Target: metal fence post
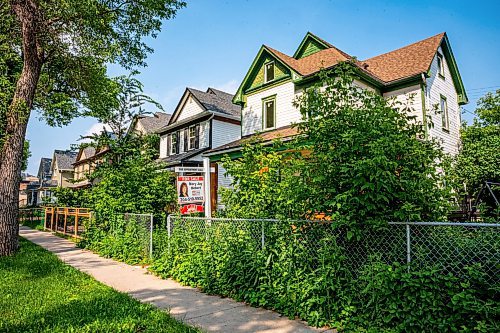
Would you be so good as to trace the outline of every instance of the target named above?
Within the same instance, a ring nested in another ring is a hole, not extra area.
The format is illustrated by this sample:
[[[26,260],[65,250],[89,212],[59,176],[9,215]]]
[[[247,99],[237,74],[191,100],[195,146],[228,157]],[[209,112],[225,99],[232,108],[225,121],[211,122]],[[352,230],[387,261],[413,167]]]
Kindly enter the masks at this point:
[[[154,225],[153,227],[154,220],[153,213],[151,213],[150,216],[150,249],[150,256],[151,260],[153,256],[153,231]]]
[[[168,215],[167,218],[167,233],[169,240],[171,236],[171,215]]]
[[[261,232],[261,249],[263,250],[265,246],[265,234],[264,227],[265,229],[264,222],[265,224],[264,220],[262,220],[261,229],[262,229]]]
[[[411,247],[410,230],[410,226],[407,222],[406,226],[406,230],[407,246],[407,263],[410,264],[411,260]]]

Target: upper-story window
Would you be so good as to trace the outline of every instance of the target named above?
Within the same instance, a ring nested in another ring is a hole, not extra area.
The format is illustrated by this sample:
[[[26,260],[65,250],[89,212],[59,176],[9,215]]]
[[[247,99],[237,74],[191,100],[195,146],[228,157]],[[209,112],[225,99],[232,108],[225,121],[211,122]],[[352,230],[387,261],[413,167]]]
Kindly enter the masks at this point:
[[[198,124],[190,127],[189,128],[189,138],[188,140],[189,150],[196,149],[200,148],[199,147],[199,126]]]
[[[442,118],[442,129],[447,130],[449,130],[449,117],[448,112],[447,101],[445,97],[443,96],[441,96],[440,102],[440,106]]]
[[[265,81],[266,83],[271,81],[274,80],[275,76],[274,75],[274,61],[272,61],[265,64]]]
[[[276,101],[275,97],[273,97],[263,101],[263,129],[267,129],[274,128],[276,125]]]
[[[171,155],[180,153],[179,152],[179,132],[175,132],[171,134],[171,151],[170,149]]]
[[[437,59],[438,73],[440,76],[444,78],[444,66],[443,57],[442,55],[438,53],[437,55]]]

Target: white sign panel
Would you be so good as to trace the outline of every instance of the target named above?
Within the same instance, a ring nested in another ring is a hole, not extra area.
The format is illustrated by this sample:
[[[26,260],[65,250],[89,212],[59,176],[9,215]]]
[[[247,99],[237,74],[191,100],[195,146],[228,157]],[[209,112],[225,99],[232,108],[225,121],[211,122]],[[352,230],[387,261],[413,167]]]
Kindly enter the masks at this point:
[[[204,176],[178,176],[177,179],[178,203],[182,205],[194,203],[204,203]]]

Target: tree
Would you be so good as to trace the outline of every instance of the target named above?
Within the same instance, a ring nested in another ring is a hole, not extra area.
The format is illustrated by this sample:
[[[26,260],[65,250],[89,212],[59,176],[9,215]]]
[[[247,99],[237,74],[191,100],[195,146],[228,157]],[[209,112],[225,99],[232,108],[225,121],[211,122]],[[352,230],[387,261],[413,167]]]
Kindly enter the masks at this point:
[[[228,173],[234,177],[234,193],[226,196],[229,210],[248,210],[262,217],[284,217],[315,219],[320,215],[355,228],[367,225],[383,226],[389,221],[419,221],[444,219],[448,208],[449,190],[440,171],[444,166],[445,156],[437,142],[424,138],[424,126],[408,116],[410,110],[404,104],[385,99],[380,95],[358,87],[354,82],[357,72],[350,63],[341,63],[331,72],[322,72],[319,82],[305,91],[295,102],[303,117],[297,125],[298,135],[281,149],[284,153],[268,152],[268,148],[260,147],[244,150],[243,157],[238,161],[224,160]]]
[[[462,147],[457,157],[454,169],[457,182],[456,192],[460,194],[466,194],[474,198],[486,181],[496,182],[500,182],[500,89],[494,93],[488,93],[478,101],[478,106],[476,110],[477,116],[469,127],[465,123],[461,130],[461,135]],[[486,199],[486,203],[492,208],[494,203]]]
[[[307,211],[324,213],[336,220],[349,225],[385,225],[387,221],[423,221],[444,219],[448,208],[449,190],[443,183],[443,173],[439,171],[444,167],[445,155],[437,142],[431,139],[425,139],[423,124],[412,117],[408,104],[386,99],[374,92],[361,88],[355,84],[357,69],[348,62],[338,65],[332,73],[323,73],[320,81],[295,102],[302,115],[302,121],[296,125],[302,135],[297,137],[297,148],[311,152],[299,164],[301,182],[297,189],[296,198],[307,203]]]
[[[143,42],[143,37],[156,37],[163,20],[171,19],[185,3],[177,0],[92,0],[84,1],[62,0],[58,1],[38,0],[3,0],[0,4],[0,105],[4,113],[1,129],[0,148],[0,195],[0,256],[12,254],[18,247],[17,206],[18,186],[25,133],[31,110],[38,110],[49,125],[65,125],[75,116],[89,115],[100,119],[106,116],[111,105],[116,104],[115,82],[107,77],[106,65],[112,63],[117,64],[128,70],[144,65],[147,54],[153,50]]]

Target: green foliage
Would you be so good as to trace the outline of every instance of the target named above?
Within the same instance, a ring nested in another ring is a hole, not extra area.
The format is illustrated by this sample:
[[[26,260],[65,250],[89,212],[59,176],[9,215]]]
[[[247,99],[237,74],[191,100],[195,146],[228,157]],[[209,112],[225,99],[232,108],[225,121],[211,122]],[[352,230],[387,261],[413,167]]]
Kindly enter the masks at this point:
[[[476,111],[478,118],[475,118],[472,125],[463,125],[461,132],[462,147],[459,154],[456,159],[454,173],[456,184],[456,192],[460,194],[464,192],[474,198],[486,181],[496,182],[500,182],[500,154],[498,153],[500,150],[500,90],[497,90],[495,94],[489,93],[478,101],[478,107]],[[485,202],[491,209],[494,204],[489,196]]]
[[[300,214],[302,206],[290,196],[290,188],[295,181],[294,168],[290,167],[294,153],[283,153],[284,145],[277,140],[273,145],[263,146],[259,140],[247,142],[242,151],[242,159],[232,159],[227,156],[223,157],[222,162],[227,173],[233,177],[233,183],[231,189],[220,188],[225,209],[217,213],[222,216],[253,218],[269,218],[273,217],[284,218],[294,217]]]
[[[50,125],[63,125],[69,123],[72,118],[78,116],[93,116],[104,120],[117,102],[116,94],[117,90],[116,81],[109,78],[106,72],[106,65],[113,63],[130,70],[139,66],[146,66],[145,59],[152,50],[144,41],[145,37],[156,37],[164,21],[175,17],[177,10],[185,6],[185,2],[176,0],[114,1],[99,1],[95,0],[82,2],[71,1],[38,1],[33,10],[40,21],[37,25],[41,38],[29,37],[35,39],[42,66],[33,106]],[[0,25],[0,109],[6,111],[12,100],[17,80],[23,67],[20,49],[23,42],[19,23],[11,9],[11,3],[4,1],[0,3],[0,15],[3,19]]]
[[[496,288],[491,288],[486,282],[483,270],[479,264],[470,266],[466,274],[456,275],[447,274],[428,263],[411,270],[408,266],[397,263],[406,260],[406,252],[386,243],[388,230],[371,231],[370,239],[358,240],[347,237],[347,227],[331,223],[277,221],[272,223],[256,220],[239,221],[176,219],[174,223],[175,227],[169,242],[165,235],[159,236],[154,240],[158,247],[151,270],[163,277],[170,277],[187,285],[199,288],[204,292],[230,297],[257,307],[263,307],[275,310],[291,318],[300,318],[315,326],[329,326],[350,332],[489,332],[498,330],[500,291],[497,283]],[[436,251],[440,251],[438,239],[431,238]],[[261,242],[262,234],[266,240],[263,248]],[[372,257],[362,253],[373,253]]]
[[[147,260],[148,256],[147,246],[144,245],[144,239],[149,239],[148,235],[143,234],[145,228],[138,228],[138,222],[124,219],[124,213],[153,213],[159,228],[166,216],[165,208],[175,204],[177,197],[172,174],[164,169],[163,165],[154,161],[153,157],[156,153],[156,146],[159,139],[158,135],[142,136],[129,135],[122,138],[113,139],[104,134],[96,138],[96,146],[109,148],[104,157],[104,162],[99,165],[89,178],[95,183],[90,189],[72,192],[71,196],[67,190],[59,190],[56,194],[58,200],[83,207],[91,208],[93,212],[93,218],[86,224],[85,240],[80,244],[103,255],[134,264]],[[61,200],[57,194],[62,194]]]
[[[436,141],[420,139],[425,136],[424,126],[407,115],[411,112],[402,102],[390,101],[355,84],[356,70],[348,62],[340,65],[332,72],[322,72],[320,81],[314,86],[307,89],[295,103],[302,115],[302,120],[296,125],[299,135],[290,142],[267,147],[251,141],[243,150],[243,157],[235,161],[227,157],[222,160],[228,174],[234,178],[234,192],[224,194],[225,214],[229,216],[311,218],[320,213],[339,222],[358,227],[363,224],[384,225],[387,221],[424,220],[439,220],[444,218],[449,206],[450,190],[445,184],[443,173],[438,170],[445,168],[445,156]]]
[[[198,332],[198,330],[187,326],[177,321],[164,312],[154,308],[150,305],[143,304],[96,281],[87,275],[62,263],[56,256],[25,240],[20,240],[21,249],[15,256],[0,258],[0,317],[0,331],[11,332],[149,332]]]
[[[53,191],[53,196],[57,197],[56,202],[56,206],[75,207],[86,207],[86,203],[88,202],[87,195],[88,197],[88,190],[82,189],[74,189],[70,188],[56,187]]]
[[[25,140],[24,143],[23,150],[22,163],[21,170],[24,171],[27,169],[28,164],[28,160],[31,156],[30,148],[30,144],[29,140]],[[1,137],[1,133],[0,135]]]

